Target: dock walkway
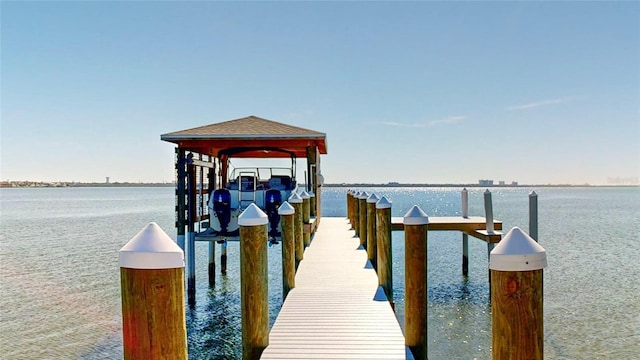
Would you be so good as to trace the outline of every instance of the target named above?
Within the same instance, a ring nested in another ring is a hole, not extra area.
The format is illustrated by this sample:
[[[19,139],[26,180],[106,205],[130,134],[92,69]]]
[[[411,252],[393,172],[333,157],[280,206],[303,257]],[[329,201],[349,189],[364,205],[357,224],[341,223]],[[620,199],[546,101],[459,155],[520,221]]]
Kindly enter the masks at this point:
[[[405,341],[402,331],[393,311],[382,290],[378,290],[378,279],[367,258],[366,251],[360,247],[360,241],[351,229],[347,219],[323,217],[311,244],[306,250],[295,277],[295,287],[288,295],[269,334],[269,345],[262,354],[262,359],[413,359],[405,347]]]

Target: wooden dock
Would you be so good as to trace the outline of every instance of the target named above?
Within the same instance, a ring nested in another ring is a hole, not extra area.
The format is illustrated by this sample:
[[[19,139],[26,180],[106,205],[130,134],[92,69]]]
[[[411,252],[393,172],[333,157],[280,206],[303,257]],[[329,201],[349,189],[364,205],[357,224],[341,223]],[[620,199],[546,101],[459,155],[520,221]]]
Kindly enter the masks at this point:
[[[402,331],[393,311],[378,283],[376,273],[368,262],[366,254],[347,219],[323,217],[311,244],[306,250],[295,277],[296,286],[288,295],[269,334],[269,345],[262,355],[262,359],[411,359],[405,347],[405,341]]]

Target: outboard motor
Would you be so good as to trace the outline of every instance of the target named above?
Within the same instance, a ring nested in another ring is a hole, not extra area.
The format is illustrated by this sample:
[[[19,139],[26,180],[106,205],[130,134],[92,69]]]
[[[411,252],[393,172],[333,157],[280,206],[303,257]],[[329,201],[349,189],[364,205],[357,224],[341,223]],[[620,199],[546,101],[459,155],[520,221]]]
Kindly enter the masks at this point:
[[[268,218],[270,225],[269,237],[271,244],[277,244],[276,236],[279,236],[278,228],[280,217],[278,213],[278,209],[282,202],[282,197],[280,191],[276,189],[270,189],[266,191],[265,198],[265,208]]]
[[[213,209],[219,221],[220,225],[220,234],[224,235],[228,232],[228,227],[231,217],[231,209],[230,205],[231,199],[230,192],[226,189],[216,189],[213,194]]]

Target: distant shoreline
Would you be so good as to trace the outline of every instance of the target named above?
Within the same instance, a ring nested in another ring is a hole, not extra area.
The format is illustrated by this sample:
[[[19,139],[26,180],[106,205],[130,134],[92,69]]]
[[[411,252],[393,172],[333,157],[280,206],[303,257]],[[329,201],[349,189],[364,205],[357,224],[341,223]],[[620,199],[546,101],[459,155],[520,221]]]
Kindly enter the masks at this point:
[[[329,183],[322,185],[325,187],[348,188],[383,187],[393,188],[404,187],[409,188],[422,187],[461,188],[459,187],[474,188],[523,188],[574,187],[640,187],[640,184],[622,184],[600,185],[581,184],[577,185],[573,184],[507,184],[503,185],[495,184],[491,185],[471,184],[458,184],[418,183],[394,183],[381,184],[371,183]],[[175,183],[136,183],[126,182],[104,183],[63,182],[43,182],[21,181],[11,181],[9,182],[0,182],[0,188],[52,188],[75,187],[174,187]]]

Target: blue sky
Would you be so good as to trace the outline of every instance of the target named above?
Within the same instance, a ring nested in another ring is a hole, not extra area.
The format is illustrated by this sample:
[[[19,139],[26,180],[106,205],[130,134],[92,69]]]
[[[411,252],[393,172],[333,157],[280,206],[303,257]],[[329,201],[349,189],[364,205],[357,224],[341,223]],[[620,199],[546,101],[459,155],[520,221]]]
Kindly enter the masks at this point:
[[[327,182],[367,182],[474,183],[484,178],[529,184],[570,183],[608,184],[612,178],[639,178],[640,167],[640,2],[5,2],[1,3],[2,50],[1,61],[1,180],[92,181],[168,181],[173,179],[173,145],[159,140],[163,133],[254,115],[327,133],[329,154],[322,158],[322,171]]]

